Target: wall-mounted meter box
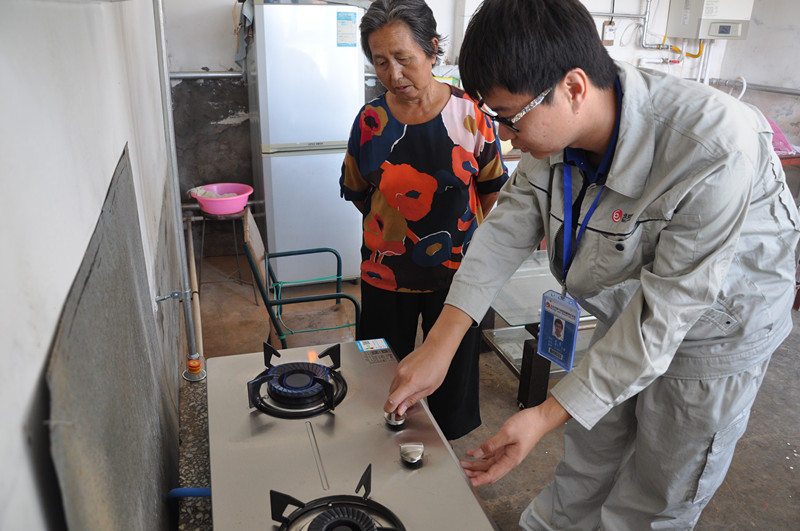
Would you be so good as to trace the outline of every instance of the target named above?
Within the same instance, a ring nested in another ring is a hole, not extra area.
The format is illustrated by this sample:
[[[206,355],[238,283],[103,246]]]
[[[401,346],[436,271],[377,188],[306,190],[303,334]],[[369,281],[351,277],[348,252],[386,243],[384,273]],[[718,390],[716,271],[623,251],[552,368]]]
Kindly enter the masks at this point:
[[[745,39],[753,9],[754,0],[670,0],[666,33],[668,37],[695,39]]]

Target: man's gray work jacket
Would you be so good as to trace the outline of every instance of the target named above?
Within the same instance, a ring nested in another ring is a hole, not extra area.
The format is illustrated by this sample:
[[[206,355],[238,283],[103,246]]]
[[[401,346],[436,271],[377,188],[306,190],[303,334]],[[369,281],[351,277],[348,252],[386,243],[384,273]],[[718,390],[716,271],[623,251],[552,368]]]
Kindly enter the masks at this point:
[[[618,143],[603,193],[581,239],[565,283],[570,295],[601,323],[582,362],[553,388],[552,394],[576,420],[589,429],[612,408],[642,390],[660,376],[684,378],[710,378],[733,374],[765,360],[791,331],[800,216],[771,143],[772,129],[760,112],[715,89],[696,83],[618,63],[623,95]],[[561,237],[556,238],[564,221],[563,152],[541,161],[524,154],[516,172],[501,190],[497,205],[477,231],[445,301],[480,321],[502,285],[545,237],[553,275],[561,281],[562,263]],[[578,222],[582,222],[601,186],[589,185]],[[573,198],[577,197],[582,183],[580,170],[573,168]]]

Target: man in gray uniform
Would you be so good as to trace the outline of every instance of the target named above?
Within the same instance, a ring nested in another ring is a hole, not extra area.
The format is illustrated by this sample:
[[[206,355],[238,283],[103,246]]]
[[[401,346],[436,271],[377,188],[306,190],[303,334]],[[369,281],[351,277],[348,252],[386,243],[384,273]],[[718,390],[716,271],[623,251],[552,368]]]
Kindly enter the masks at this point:
[[[546,402],[513,415],[496,435],[468,454],[480,460],[462,463],[475,486],[493,482],[520,463],[545,433],[567,421],[564,458],[556,469],[554,481],[526,509],[519,524],[526,529],[690,529],[725,476],[771,355],[790,332],[800,217],[771,144],[772,130],[760,112],[710,87],[612,61],[600,42],[593,19],[578,0],[486,0],[470,22],[459,57],[464,89],[500,124],[497,134],[527,154],[501,192],[496,207],[477,232],[449,292],[445,309],[423,344],[400,364],[384,409],[401,413],[439,386],[463,332],[481,318],[503,284],[545,237],[552,271],[572,298],[600,321],[591,347],[579,365],[556,385]]]

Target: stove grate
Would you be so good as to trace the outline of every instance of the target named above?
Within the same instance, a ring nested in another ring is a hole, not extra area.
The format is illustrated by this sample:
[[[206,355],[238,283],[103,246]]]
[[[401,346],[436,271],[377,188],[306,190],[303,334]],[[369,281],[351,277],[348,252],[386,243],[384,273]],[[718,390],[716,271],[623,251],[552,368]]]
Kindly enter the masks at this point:
[[[405,527],[396,515],[385,506],[370,499],[372,466],[370,463],[365,470],[355,490],[356,494],[363,488],[364,496],[340,495],[319,498],[306,503],[281,492],[270,490],[270,499],[272,519],[281,523],[280,531],[293,531],[297,530],[320,531],[405,531]],[[285,514],[290,507],[296,507],[289,515]]]
[[[319,363],[305,362],[291,362],[272,366],[271,361],[273,356],[280,357],[279,353],[265,342],[264,347],[266,369],[247,383],[248,396],[250,408],[255,408],[264,413],[280,418],[308,418],[333,410],[344,398],[347,392],[347,385],[345,379],[337,370],[340,366],[340,345],[334,345],[322,353],[318,358],[330,357],[333,362],[333,366],[326,366]],[[265,384],[268,392],[262,395],[262,389]]]

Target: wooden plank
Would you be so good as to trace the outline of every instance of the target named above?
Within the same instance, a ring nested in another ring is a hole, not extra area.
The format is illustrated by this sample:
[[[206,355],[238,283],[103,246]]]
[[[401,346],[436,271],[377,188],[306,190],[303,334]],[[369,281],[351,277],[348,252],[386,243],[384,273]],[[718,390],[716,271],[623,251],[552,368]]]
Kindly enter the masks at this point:
[[[250,247],[257,262],[260,279],[263,285],[269,289],[266,267],[266,253],[261,234],[249,207],[245,209],[244,218],[244,240]]]

